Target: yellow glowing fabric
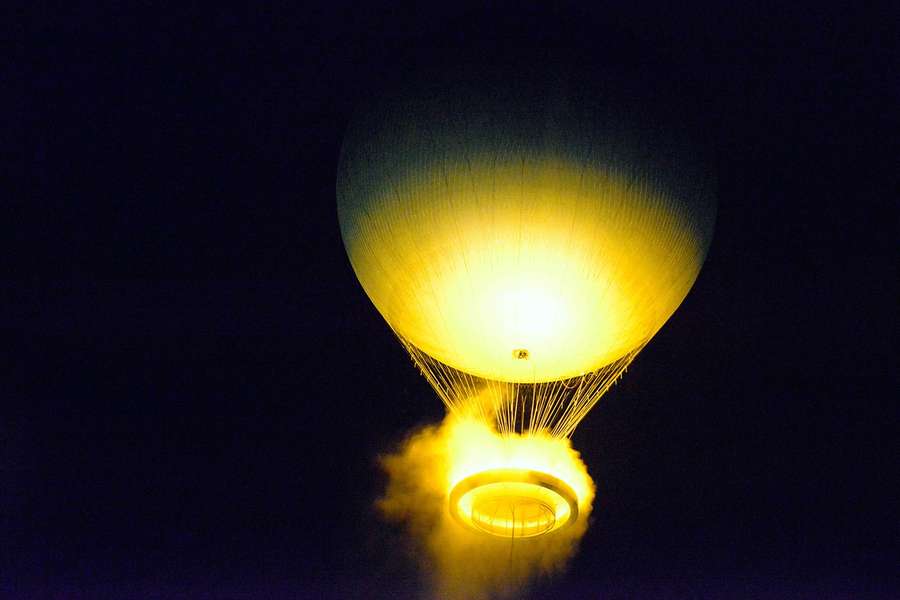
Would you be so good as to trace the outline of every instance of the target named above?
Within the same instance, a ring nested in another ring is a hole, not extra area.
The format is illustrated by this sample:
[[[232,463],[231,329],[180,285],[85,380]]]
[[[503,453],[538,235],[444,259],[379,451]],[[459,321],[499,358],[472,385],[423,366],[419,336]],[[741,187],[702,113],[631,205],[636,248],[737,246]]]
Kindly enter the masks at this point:
[[[438,362],[487,380],[523,383],[551,382],[596,371],[640,348],[676,310],[697,277],[711,236],[714,206],[706,183],[678,163],[678,147],[658,142],[658,136],[632,132],[588,103],[575,110],[572,102],[549,99],[543,94],[492,93],[486,98],[441,93],[377,108],[374,117],[350,130],[343,149],[338,184],[338,211],[344,242],[357,277],[377,309],[401,338]]]
[[[351,262],[367,294],[390,325],[413,345],[441,362],[480,377],[513,382],[548,381],[576,376],[605,366],[643,343],[658,330],[682,301],[699,272],[707,241],[694,233],[674,202],[648,186],[630,185],[627,180],[600,169],[581,169],[560,160],[535,159],[517,164],[493,165],[485,159],[471,166],[459,164],[409,174],[390,189],[374,190],[363,211],[342,211],[342,217],[354,235],[346,241]]]

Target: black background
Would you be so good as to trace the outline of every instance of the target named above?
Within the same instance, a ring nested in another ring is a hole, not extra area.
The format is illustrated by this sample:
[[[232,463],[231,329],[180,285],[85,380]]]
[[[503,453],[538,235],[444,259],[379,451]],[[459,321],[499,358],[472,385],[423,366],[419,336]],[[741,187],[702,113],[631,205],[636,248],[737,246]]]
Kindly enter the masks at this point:
[[[22,32],[27,50],[12,72],[11,164],[25,175],[21,191],[8,194],[0,325],[5,336],[0,421],[0,592],[4,597],[215,598],[411,597],[422,588],[397,531],[379,521],[371,505],[384,483],[375,459],[415,426],[440,420],[442,408],[358,286],[342,247],[335,212],[335,174],[342,136],[354,108],[426,49],[572,47],[617,67],[683,79],[701,100],[717,150],[719,218],[707,264],[685,303],[573,436],[599,488],[591,526],[568,572],[535,588],[535,597],[889,597],[898,590],[896,447],[896,299],[896,146],[886,127],[896,124],[895,14],[860,13],[851,7],[753,5],[743,9],[662,6],[541,9],[454,6],[352,7],[337,3],[303,8],[289,3],[248,8],[47,12]]]

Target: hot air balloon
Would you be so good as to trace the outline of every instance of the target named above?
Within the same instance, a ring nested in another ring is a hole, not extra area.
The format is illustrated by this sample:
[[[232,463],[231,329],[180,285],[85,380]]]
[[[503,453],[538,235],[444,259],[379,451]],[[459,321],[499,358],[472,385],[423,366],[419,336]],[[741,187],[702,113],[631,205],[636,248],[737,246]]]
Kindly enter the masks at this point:
[[[347,254],[363,289],[451,413],[459,413],[491,423],[498,433],[567,437],[682,302],[697,277],[709,246],[716,212],[712,182],[665,110],[645,110],[629,102],[629,92],[555,73],[549,76],[518,71],[507,75],[437,79],[373,101],[350,126],[341,152],[337,188],[338,217]],[[497,536],[532,537],[555,531],[578,517],[577,494],[565,480],[525,465],[489,467],[454,480],[447,496],[451,514],[467,527]],[[654,90],[664,106],[666,90]]]

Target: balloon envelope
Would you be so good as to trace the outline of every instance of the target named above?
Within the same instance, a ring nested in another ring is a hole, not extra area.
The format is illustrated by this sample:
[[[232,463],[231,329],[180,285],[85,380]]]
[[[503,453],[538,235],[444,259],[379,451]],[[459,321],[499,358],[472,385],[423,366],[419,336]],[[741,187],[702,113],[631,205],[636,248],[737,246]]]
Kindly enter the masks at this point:
[[[580,89],[557,87],[525,88],[498,84],[485,89],[435,88],[379,102],[352,126],[343,147],[338,182],[338,209],[343,239],[356,275],[377,309],[401,338],[436,361],[483,379],[532,384],[571,378],[603,368],[644,345],[679,306],[699,273],[710,240],[715,210],[710,184],[680,143],[660,134],[657,124],[619,118],[615,108]]]

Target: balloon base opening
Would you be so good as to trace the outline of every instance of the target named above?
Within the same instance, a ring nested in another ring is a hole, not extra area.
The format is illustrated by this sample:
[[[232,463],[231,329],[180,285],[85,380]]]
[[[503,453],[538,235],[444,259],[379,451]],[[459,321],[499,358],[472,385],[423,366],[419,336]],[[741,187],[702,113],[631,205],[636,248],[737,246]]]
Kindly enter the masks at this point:
[[[477,473],[460,481],[450,493],[449,510],[455,520],[472,531],[501,538],[532,538],[552,533],[575,522],[578,516],[578,504],[576,495],[570,486],[560,479],[546,473],[524,469],[496,469]]]

